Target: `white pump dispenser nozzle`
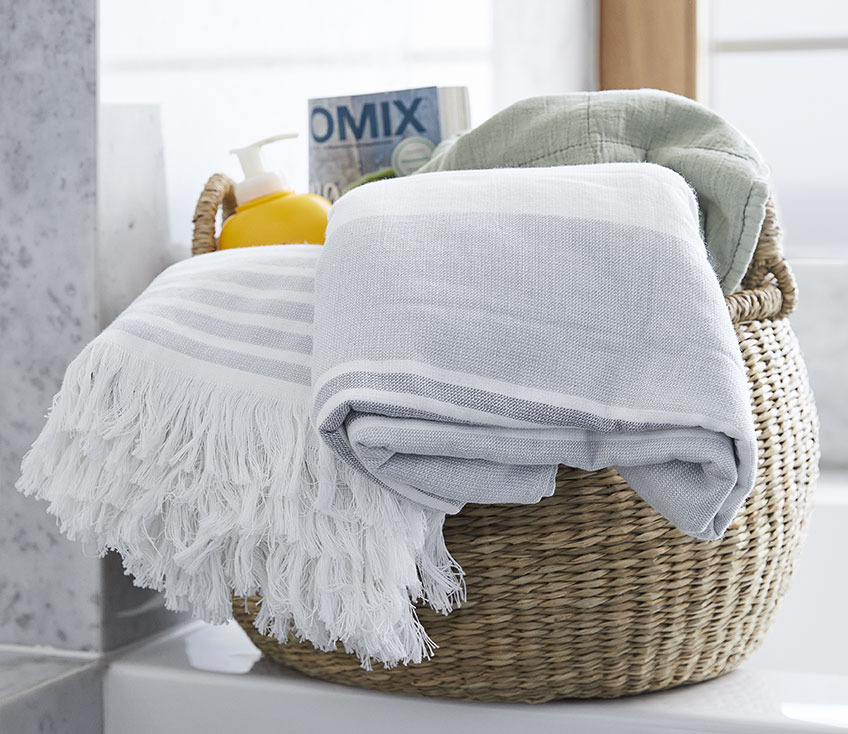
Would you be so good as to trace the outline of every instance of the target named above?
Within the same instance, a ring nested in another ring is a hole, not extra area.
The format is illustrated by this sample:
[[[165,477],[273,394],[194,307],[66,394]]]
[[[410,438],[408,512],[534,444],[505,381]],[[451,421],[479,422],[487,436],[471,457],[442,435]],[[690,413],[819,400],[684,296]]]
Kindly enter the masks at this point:
[[[241,205],[254,199],[276,192],[290,190],[287,180],[282,173],[266,170],[261,150],[264,145],[275,141],[296,138],[298,133],[285,133],[263,139],[245,147],[232,150],[229,152],[238,156],[244,175],[245,179],[235,185],[236,204]]]

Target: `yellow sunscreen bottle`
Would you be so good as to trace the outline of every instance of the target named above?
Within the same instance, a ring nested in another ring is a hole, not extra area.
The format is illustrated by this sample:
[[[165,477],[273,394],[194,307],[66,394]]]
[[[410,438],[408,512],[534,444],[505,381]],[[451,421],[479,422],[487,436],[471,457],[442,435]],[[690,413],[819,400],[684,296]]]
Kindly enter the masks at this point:
[[[248,146],[230,151],[238,156],[246,179],[235,186],[237,209],[223,224],[219,242],[220,249],[259,245],[284,244],[323,244],[330,205],[328,199],[312,193],[298,194],[293,191],[281,173],[266,170],[261,151],[263,145],[279,140],[296,137],[296,134],[282,134],[265,139]]]

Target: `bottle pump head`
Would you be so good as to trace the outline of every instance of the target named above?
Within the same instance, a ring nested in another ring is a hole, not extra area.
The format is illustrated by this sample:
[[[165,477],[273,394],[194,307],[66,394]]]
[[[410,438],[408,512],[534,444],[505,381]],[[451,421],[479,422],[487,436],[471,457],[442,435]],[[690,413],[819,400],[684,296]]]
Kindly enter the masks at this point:
[[[245,147],[232,150],[229,152],[238,156],[244,175],[245,179],[235,185],[236,204],[241,205],[256,198],[280,191],[291,190],[284,175],[279,172],[267,171],[261,150],[264,145],[275,141],[297,137],[297,133],[286,133],[263,139]]]

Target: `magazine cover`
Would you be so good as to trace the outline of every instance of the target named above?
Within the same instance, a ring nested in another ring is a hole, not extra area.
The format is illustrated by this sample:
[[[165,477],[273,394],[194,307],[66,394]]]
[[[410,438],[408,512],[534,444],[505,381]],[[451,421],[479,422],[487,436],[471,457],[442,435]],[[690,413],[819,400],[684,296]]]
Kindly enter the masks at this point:
[[[363,175],[388,168],[402,176],[413,172],[429,160],[437,144],[444,138],[467,129],[469,122],[467,89],[463,87],[427,87],[397,91],[309,100],[309,168],[310,190],[335,202],[345,187]]]

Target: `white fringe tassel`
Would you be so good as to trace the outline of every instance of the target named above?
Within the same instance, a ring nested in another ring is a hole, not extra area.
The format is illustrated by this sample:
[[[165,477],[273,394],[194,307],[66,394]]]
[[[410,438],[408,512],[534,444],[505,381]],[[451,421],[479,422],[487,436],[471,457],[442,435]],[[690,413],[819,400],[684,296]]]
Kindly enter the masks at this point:
[[[86,348],[68,369],[42,433],[24,459],[18,490],[47,500],[66,535],[95,545],[101,554],[116,549],[137,585],[161,590],[170,609],[190,612],[210,622],[221,623],[231,618],[231,595],[263,597],[255,626],[285,643],[291,633],[323,650],[333,650],[338,641],[368,669],[373,661],[389,666],[422,662],[436,647],[419,622],[412,602],[421,600],[445,615],[465,599],[464,575],[446,548],[442,535],[443,514],[419,506],[379,488],[337,459],[320,441],[310,421],[307,400],[286,395],[275,401],[262,394],[212,384],[141,358],[101,337]]]

